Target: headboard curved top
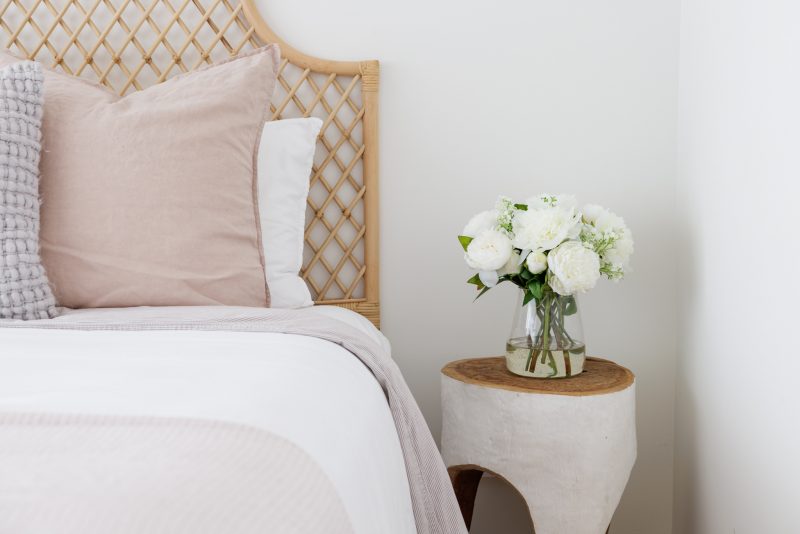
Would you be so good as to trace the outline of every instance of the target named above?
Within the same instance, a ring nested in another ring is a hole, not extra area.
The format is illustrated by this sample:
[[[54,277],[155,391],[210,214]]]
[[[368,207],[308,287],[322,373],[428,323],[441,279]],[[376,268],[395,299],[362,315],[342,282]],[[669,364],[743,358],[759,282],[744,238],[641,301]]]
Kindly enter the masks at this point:
[[[6,48],[66,73],[99,82],[122,95],[156,84],[176,75],[268,43],[279,43],[282,54],[277,90],[271,106],[273,119],[314,116],[323,120],[316,153],[307,208],[306,245],[302,274],[318,304],[334,304],[355,310],[379,326],[378,241],[378,151],[377,109],[379,66],[377,61],[346,62],[325,60],[302,54],[279,38],[259,15],[254,0],[3,0],[0,9],[0,35]]]

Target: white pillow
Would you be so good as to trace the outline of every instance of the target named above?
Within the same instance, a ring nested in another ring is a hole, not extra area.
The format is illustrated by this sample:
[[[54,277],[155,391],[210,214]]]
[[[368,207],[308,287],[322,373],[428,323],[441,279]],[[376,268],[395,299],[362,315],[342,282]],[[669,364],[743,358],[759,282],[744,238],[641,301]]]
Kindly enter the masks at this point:
[[[317,138],[323,122],[317,118],[302,118],[266,122],[263,130],[258,156],[258,198],[267,281],[271,299],[271,308],[298,308],[314,305],[310,293],[304,281],[299,275],[303,258],[306,205]]]

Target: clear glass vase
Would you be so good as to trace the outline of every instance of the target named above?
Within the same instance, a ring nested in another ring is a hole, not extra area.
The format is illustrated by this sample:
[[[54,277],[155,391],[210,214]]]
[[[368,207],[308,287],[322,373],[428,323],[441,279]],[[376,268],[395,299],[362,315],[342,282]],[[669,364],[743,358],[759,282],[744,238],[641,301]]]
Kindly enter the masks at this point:
[[[545,292],[541,299],[531,301],[523,306],[524,292],[520,291],[519,297],[510,335],[506,347],[506,362],[508,370],[517,375],[539,378],[565,378],[582,373],[585,360],[585,345],[582,325],[576,298],[572,296],[562,296],[550,291]]]

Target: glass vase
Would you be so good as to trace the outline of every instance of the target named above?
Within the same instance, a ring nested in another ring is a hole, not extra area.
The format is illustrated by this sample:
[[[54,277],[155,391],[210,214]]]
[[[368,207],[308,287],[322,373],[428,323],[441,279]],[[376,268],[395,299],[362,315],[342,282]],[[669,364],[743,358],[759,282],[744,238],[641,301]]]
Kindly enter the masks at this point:
[[[559,295],[551,291],[546,291],[541,298],[523,305],[524,292],[520,292],[511,331],[506,348],[506,364],[509,371],[518,375],[537,378],[563,378],[577,375],[583,371],[585,359],[585,345],[583,331],[576,297]]]

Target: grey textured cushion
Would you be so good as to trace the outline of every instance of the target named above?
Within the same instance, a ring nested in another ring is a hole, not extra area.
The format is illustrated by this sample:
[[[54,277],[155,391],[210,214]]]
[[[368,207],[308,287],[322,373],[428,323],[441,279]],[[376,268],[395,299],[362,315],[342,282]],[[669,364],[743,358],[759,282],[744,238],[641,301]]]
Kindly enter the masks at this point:
[[[39,172],[42,108],[43,101],[42,88],[43,78],[38,64],[28,61],[0,68],[0,319],[47,319],[57,315],[54,298],[39,256]]]

